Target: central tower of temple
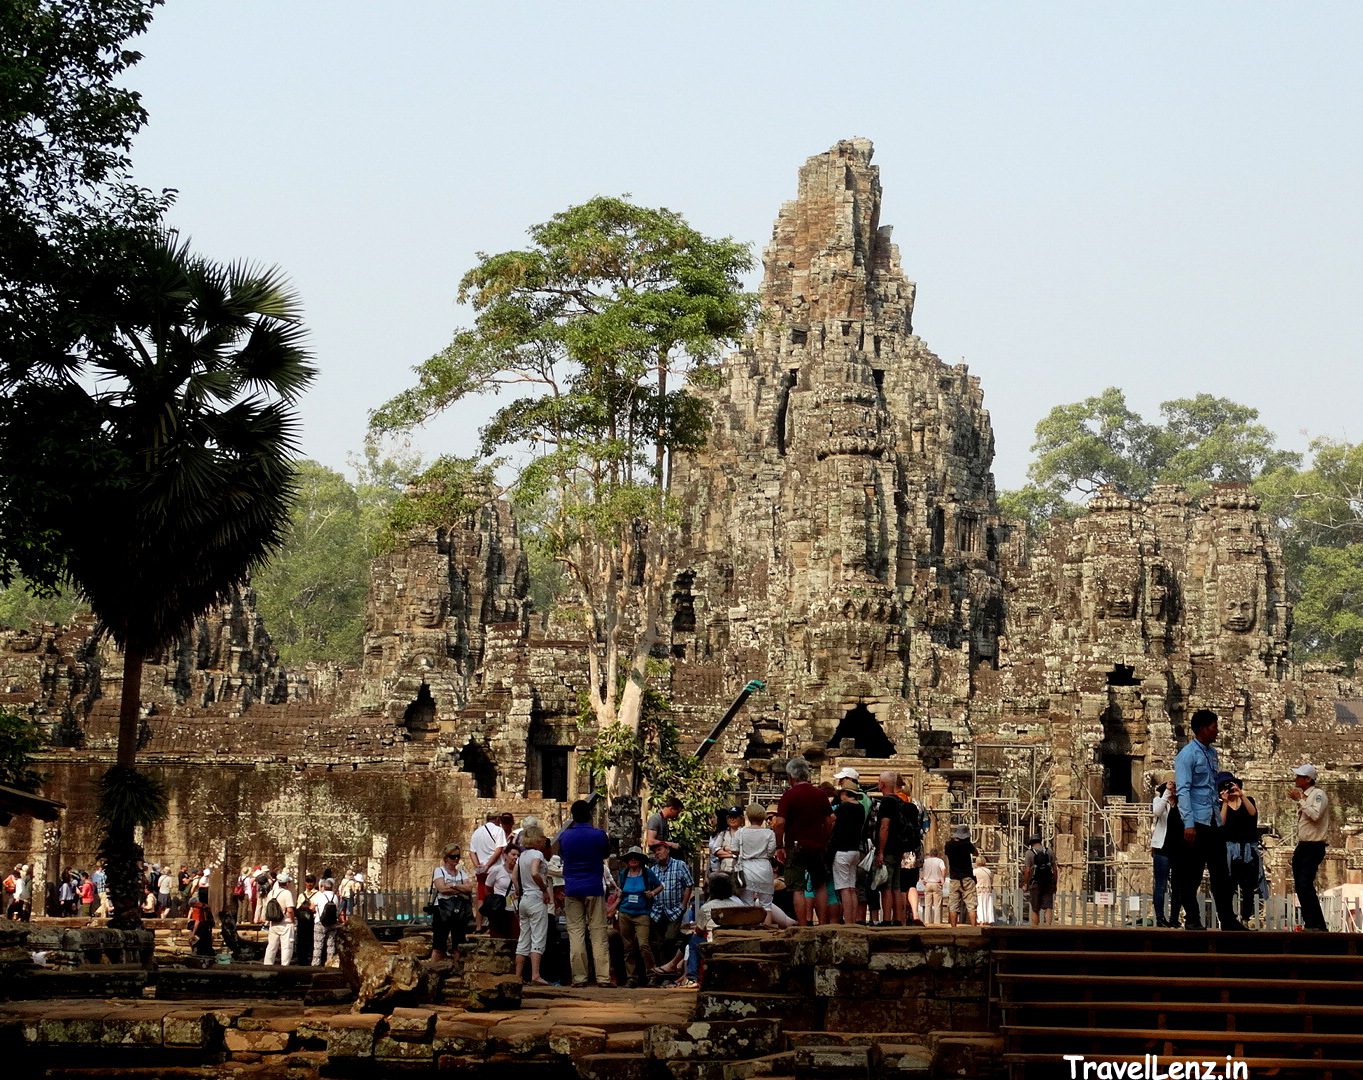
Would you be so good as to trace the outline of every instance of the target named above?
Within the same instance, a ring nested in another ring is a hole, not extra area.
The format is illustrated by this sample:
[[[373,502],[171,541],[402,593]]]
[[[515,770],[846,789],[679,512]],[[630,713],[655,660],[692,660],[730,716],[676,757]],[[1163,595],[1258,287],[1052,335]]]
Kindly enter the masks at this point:
[[[912,331],[915,286],[905,278],[889,227],[880,225],[881,187],[869,140],[852,139],[808,160],[800,171],[797,198],[782,208],[764,258],[761,322],[743,349],[725,360],[722,387],[713,395],[714,429],[706,450],[676,463],[676,490],[686,516],[673,623],[674,697],[679,704],[748,673],[765,673],[771,702],[780,712],[785,748],[838,746],[847,738],[874,757],[917,756],[934,740],[948,743],[969,702],[973,669],[995,661],[1002,614],[992,462],[993,438],[978,381],[961,365],[945,365]]]

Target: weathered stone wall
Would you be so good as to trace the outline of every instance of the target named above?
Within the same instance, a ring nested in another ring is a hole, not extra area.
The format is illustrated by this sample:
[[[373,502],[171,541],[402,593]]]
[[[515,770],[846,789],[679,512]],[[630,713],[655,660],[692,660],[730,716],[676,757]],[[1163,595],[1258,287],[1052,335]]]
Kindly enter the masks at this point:
[[[746,794],[767,799],[783,787],[783,759],[804,752],[829,776],[838,762],[900,770],[934,814],[933,844],[951,821],[966,820],[1007,882],[1027,833],[1039,827],[1053,841],[1066,890],[1136,884],[1148,873],[1148,777],[1169,767],[1197,707],[1220,713],[1222,763],[1240,774],[1279,837],[1270,859],[1275,891],[1285,891],[1293,825],[1289,765],[1308,759],[1320,766],[1337,811],[1327,881],[1363,874],[1363,759],[1358,738],[1359,688],[1337,670],[1288,662],[1290,615],[1281,549],[1249,491],[1221,484],[1200,498],[1166,485],[1140,501],[1103,489],[1076,522],[1057,522],[1039,543],[999,517],[992,473],[993,437],[979,379],[934,355],[912,327],[915,292],[880,216],[881,188],[869,141],[854,138],[806,161],[764,256],[763,318],[741,348],[722,362],[709,445],[673,462],[682,516],[666,650],[672,660],[670,691],[685,742],[696,746],[749,678],[766,680],[722,737],[710,760],[737,768]],[[175,824],[148,849],[197,863],[230,843],[233,857],[381,859],[388,881],[424,881],[421,851],[470,832],[487,810],[539,807],[556,814],[585,787],[577,757],[595,735],[577,721],[586,667],[577,628],[531,616],[525,558],[508,506],[491,502],[453,528],[418,533],[374,563],[364,651],[357,668],[282,672],[247,592],[201,621],[177,650],[146,669],[142,760],[170,770],[187,823],[198,806],[220,816],[210,830]],[[0,635],[0,702],[31,710],[58,734],[56,793],[71,802],[73,822],[90,807],[81,776],[112,757],[121,666],[109,645],[91,646],[92,623]],[[88,831],[67,825],[77,852]]]

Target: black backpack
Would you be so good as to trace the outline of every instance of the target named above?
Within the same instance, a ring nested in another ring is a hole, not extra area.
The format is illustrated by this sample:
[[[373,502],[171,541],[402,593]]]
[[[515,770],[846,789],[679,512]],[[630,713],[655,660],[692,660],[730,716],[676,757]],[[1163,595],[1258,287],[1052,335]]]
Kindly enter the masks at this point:
[[[1033,858],[1031,884],[1043,893],[1051,891],[1055,888],[1056,882],[1052,856],[1046,849],[1042,848],[1034,852]]]
[[[922,834],[919,807],[914,803],[900,800],[900,811],[897,819],[901,849],[907,853],[918,853],[921,848]]]
[[[319,924],[325,927],[331,927],[337,924],[339,916],[338,908],[334,899],[327,901],[318,917]]]
[[[284,911],[276,898],[272,896],[267,901],[264,913],[266,921],[273,924],[283,921],[284,917]]]

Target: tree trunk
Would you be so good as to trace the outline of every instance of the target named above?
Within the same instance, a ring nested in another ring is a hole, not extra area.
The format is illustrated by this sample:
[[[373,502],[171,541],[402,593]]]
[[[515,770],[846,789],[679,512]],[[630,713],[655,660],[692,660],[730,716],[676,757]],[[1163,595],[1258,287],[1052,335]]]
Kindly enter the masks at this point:
[[[119,827],[106,825],[107,830],[101,849],[106,861],[106,883],[111,907],[110,926],[121,929],[138,929],[142,925],[140,905],[145,891],[138,865],[144,853],[135,842],[132,823]],[[125,648],[116,765],[131,769],[135,767],[140,715],[140,687],[144,661],[143,650],[130,646]]]
[[[129,645],[125,648],[122,689],[120,703],[119,726],[116,763],[120,766],[135,768],[140,715],[140,689],[144,663],[144,654],[140,648]]]

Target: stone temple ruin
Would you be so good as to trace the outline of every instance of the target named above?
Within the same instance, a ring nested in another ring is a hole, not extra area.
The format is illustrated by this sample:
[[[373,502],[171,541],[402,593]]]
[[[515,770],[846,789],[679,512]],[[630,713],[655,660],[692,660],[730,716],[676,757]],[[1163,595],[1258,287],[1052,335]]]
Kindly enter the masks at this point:
[[[1281,841],[1267,855],[1274,892],[1286,891],[1293,826],[1289,766],[1308,759],[1320,766],[1338,812],[1325,878],[1335,884],[1363,871],[1354,823],[1363,819],[1363,768],[1354,685],[1332,668],[1291,664],[1281,550],[1246,488],[1222,484],[1200,499],[1166,486],[1140,501],[1103,489],[1077,522],[1056,522],[1039,543],[999,516],[991,470],[994,443],[979,378],[936,357],[913,331],[914,292],[879,214],[881,189],[869,141],[842,141],[801,168],[796,199],[781,209],[766,256],[759,329],[723,365],[709,446],[674,463],[674,485],[684,512],[666,651],[671,663],[671,695],[683,733],[697,745],[749,678],[767,683],[727,729],[711,759],[736,768],[744,795],[766,801],[781,789],[783,760],[802,752],[830,775],[839,762],[903,771],[934,814],[936,832],[964,819],[995,866],[1014,868],[1027,830],[1053,837],[1064,889],[1138,889],[1147,882],[1149,775],[1169,767],[1197,707],[1222,715],[1220,749]],[[361,867],[386,888],[423,887],[439,845],[497,808],[562,820],[566,802],[585,790],[576,755],[594,737],[576,719],[586,667],[574,633],[530,611],[526,565],[509,508],[494,504],[455,528],[422,534],[374,563],[364,654],[355,668],[283,672],[246,594],[201,623],[174,654],[146,668],[142,761],[162,768],[174,791],[171,818],[144,840],[150,857],[233,866],[262,860]],[[93,782],[112,759],[121,667],[88,624],[0,634],[0,703],[31,710],[59,740],[45,764],[69,810],[59,839],[63,865],[94,858]],[[0,834],[10,861],[44,848],[36,829]]]

